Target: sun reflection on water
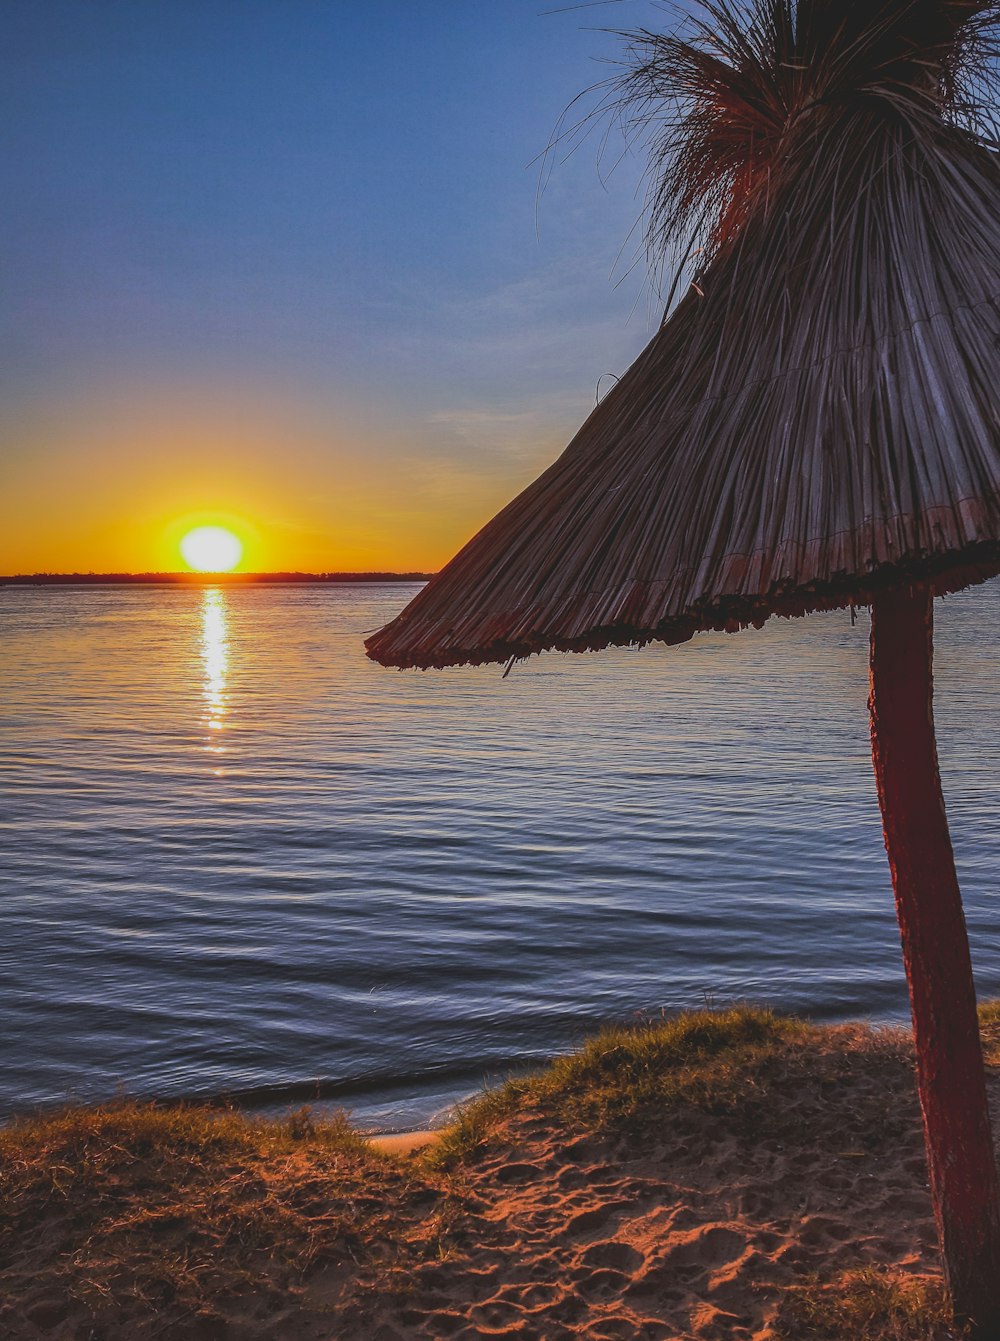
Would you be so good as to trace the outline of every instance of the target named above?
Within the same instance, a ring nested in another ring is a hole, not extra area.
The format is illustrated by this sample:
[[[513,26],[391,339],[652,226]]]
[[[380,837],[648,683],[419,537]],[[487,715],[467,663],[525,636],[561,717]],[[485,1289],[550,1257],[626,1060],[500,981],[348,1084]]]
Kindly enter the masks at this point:
[[[219,733],[224,729],[227,710],[226,684],[228,665],[228,632],[226,598],[221,589],[209,587],[205,590],[202,606],[202,625],[201,644],[204,676],[203,683],[204,710],[202,720],[210,732]],[[220,756],[227,751],[219,735],[208,737],[204,750]]]

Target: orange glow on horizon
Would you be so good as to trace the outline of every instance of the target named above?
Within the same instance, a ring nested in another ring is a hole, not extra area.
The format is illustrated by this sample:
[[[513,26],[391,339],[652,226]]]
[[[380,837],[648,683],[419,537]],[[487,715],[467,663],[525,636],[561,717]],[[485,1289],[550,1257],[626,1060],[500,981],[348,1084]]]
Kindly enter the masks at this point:
[[[242,544],[242,555],[229,570],[239,573],[294,572],[435,571],[554,455],[552,443],[541,438],[532,456],[501,457],[503,469],[485,452],[459,450],[436,424],[416,429],[370,407],[318,404],[263,388],[199,392],[197,386],[171,385],[168,390],[134,387],[67,394],[65,399],[0,409],[0,455],[4,455],[4,484],[0,492],[0,573],[163,573],[189,569],[179,550],[185,535],[199,527],[221,527]]]

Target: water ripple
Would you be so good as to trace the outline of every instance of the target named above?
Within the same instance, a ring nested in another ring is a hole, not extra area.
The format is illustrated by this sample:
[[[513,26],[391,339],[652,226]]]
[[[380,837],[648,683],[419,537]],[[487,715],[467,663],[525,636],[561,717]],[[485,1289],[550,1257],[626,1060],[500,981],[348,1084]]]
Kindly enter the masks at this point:
[[[535,659],[503,681],[495,668],[399,675],[366,662],[359,633],[391,618],[413,589],[391,585],[330,588],[0,590],[3,804],[0,813],[0,1024],[9,1048],[0,1082],[1,1110],[113,1093],[231,1095],[259,1104],[344,1102],[375,1121],[421,1121],[445,1099],[573,1043],[601,1022],[746,995],[825,1018],[906,1016],[905,987],[867,746],[867,627],[840,613],[772,624],[736,637],[704,635],[685,647]],[[995,671],[1000,582],[938,603],[937,712],[942,765],[981,990],[1000,994],[997,890],[1000,867],[1000,680]]]

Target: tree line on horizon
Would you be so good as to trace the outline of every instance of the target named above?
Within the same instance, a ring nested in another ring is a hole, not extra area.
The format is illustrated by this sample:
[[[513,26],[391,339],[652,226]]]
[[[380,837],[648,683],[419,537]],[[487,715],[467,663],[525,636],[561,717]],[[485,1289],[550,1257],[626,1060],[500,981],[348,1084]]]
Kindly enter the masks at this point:
[[[384,571],[307,573],[290,571],[286,572],[243,573],[160,572],[130,573],[52,573],[48,572],[0,576],[0,585],[74,585],[216,583],[250,584],[299,583],[373,582],[384,581],[427,581],[432,574],[418,571],[402,572]]]

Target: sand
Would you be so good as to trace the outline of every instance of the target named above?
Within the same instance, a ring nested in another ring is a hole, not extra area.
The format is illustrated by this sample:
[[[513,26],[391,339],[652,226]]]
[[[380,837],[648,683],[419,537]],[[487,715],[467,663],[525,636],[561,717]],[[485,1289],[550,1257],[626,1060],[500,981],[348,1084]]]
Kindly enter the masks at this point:
[[[777,1133],[760,1139],[723,1117],[698,1115],[629,1141],[554,1130],[545,1119],[526,1115],[507,1122],[501,1140],[464,1169],[468,1223],[443,1260],[414,1269],[405,1308],[375,1309],[367,1323],[382,1341],[414,1337],[490,1337],[687,1339],[702,1341],[768,1341],[787,1293],[814,1277],[830,1281],[864,1267],[939,1278],[940,1271],[912,1073],[889,1036],[875,1053],[863,1052],[856,1066],[832,1067],[817,1084],[789,1078]],[[890,1132],[866,1130],[870,1117],[891,1113]],[[994,1080],[994,1111],[1000,1111],[1000,1097]]]
[[[97,1188],[110,1207],[80,1230],[72,1190],[61,1186],[32,1220],[22,1220],[0,1262],[0,1336],[16,1341],[392,1341],[496,1338],[775,1341],[861,1333],[805,1331],[793,1313],[797,1298],[837,1292],[860,1271],[873,1269],[879,1279],[940,1285],[940,1265],[929,1197],[909,1042],[903,1035],[851,1027],[831,1030],[742,1078],[736,1099],[685,1100],[603,1134],[559,1119],[543,1102],[528,1101],[444,1170],[427,1163],[439,1132],[405,1133],[377,1142],[377,1151],[316,1152],[307,1133],[291,1152],[225,1153],[224,1178],[204,1171],[207,1191],[188,1203],[164,1156],[165,1184],[154,1188],[148,1165],[120,1161]],[[259,1231],[283,1215],[287,1240],[278,1253]],[[132,1249],[128,1226],[155,1224],[155,1236]],[[210,1233],[197,1207],[226,1204]],[[167,1264],[182,1253],[199,1268],[170,1276]],[[936,1325],[897,1335],[943,1338],[952,1333]],[[1000,1112],[1000,1081],[993,1067],[989,1079],[994,1112]],[[119,1261],[113,1274],[101,1267],[114,1253]],[[290,1251],[304,1234],[308,1252]]]
[[[398,1156],[405,1156],[426,1148],[441,1140],[443,1130],[425,1129],[397,1133],[377,1134],[370,1138],[373,1146],[381,1151]]]

